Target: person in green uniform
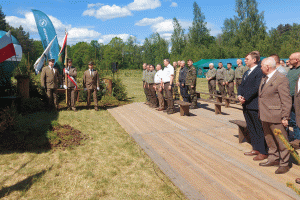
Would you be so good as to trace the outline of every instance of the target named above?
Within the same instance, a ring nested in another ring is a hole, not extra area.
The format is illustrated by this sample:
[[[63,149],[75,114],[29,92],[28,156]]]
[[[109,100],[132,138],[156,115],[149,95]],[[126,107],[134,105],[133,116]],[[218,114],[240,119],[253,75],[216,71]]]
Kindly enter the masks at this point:
[[[147,105],[149,101],[148,96],[148,91],[145,84],[146,84],[146,79],[147,67],[147,63],[143,63],[143,78],[142,79],[143,83],[143,87],[146,99],[145,105],[146,103]]]
[[[242,80],[242,78],[244,74],[248,69],[248,67],[247,66],[243,66],[242,64],[242,60],[241,59],[237,59],[237,63],[238,67],[235,70],[235,81],[236,89],[238,92],[238,88],[241,84]]]
[[[235,98],[234,87],[234,81],[235,73],[233,69],[232,68],[232,63],[227,63],[227,68],[225,77],[226,85],[226,86],[228,97],[233,98]],[[231,102],[231,103],[235,103],[232,99]]]
[[[219,90],[222,93],[220,94],[224,96],[226,95],[225,86],[225,78],[226,70],[223,66],[222,62],[219,62],[218,67],[219,67],[216,73],[216,79],[218,84]]]
[[[145,89],[146,91],[146,98],[147,100],[146,105],[150,105],[150,98],[149,83],[148,85],[149,79],[150,66],[148,63],[146,66],[145,77],[144,91]]]
[[[206,78],[208,81],[208,86],[209,92],[210,94],[215,94],[216,88],[216,74],[217,70],[214,68],[214,64],[212,63],[209,64],[209,69],[207,73],[206,74]],[[213,96],[212,95],[208,98],[210,99],[213,99]]]
[[[154,79],[156,72],[153,65],[150,65],[149,68],[150,70],[148,74],[148,85],[150,96],[149,94],[150,100],[150,104],[149,106],[153,108],[157,108],[158,100],[156,96],[155,85]]]
[[[191,107],[189,108],[193,109],[196,109],[197,107],[197,101],[196,88],[196,84],[197,76],[196,69],[193,65],[193,63],[192,59],[188,59],[187,63],[188,65],[187,70],[186,79],[185,83],[188,89],[189,97],[190,95]]]

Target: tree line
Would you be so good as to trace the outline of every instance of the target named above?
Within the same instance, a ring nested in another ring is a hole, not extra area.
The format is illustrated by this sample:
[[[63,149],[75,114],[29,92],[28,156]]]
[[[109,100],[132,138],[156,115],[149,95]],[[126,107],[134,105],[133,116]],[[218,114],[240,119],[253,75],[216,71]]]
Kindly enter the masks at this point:
[[[97,68],[104,69],[111,69],[111,62],[118,62],[120,69],[140,69],[143,63],[157,64],[162,62],[164,58],[170,58],[172,61],[192,59],[195,61],[202,59],[243,58],[249,51],[255,50],[260,51],[262,56],[268,56],[276,52],[282,58],[287,58],[291,53],[296,51],[300,43],[300,25],[296,23],[290,24],[281,24],[276,28],[271,28],[268,32],[263,12],[258,12],[258,4],[256,0],[236,0],[235,11],[235,15],[231,18],[225,18],[222,29],[222,33],[215,37],[210,35],[210,31],[207,27],[204,14],[196,2],[193,3],[193,20],[192,25],[187,31],[183,29],[176,17],[173,18],[173,25],[174,29],[170,41],[166,40],[158,33],[154,33],[145,39],[143,44],[139,44],[136,37],[131,36],[125,41],[117,37],[114,38],[107,44],[98,43],[97,39],[90,42],[79,42],[71,46],[68,45],[68,57],[73,58],[73,64],[80,70],[86,69],[88,61],[94,61]],[[23,49],[24,54],[23,59],[27,59],[29,54],[29,61],[32,65],[42,53],[43,49],[41,41],[30,39],[30,35],[24,31],[22,26],[15,28],[10,26],[5,20],[5,16],[0,6],[0,30],[10,30],[20,43]]]

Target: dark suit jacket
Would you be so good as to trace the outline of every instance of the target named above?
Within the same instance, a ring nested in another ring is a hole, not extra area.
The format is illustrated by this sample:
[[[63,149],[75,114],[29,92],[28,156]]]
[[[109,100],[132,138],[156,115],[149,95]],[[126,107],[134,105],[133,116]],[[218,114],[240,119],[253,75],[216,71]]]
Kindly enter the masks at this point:
[[[270,79],[264,86],[262,90],[262,85],[265,81],[265,79],[262,79],[261,84],[259,90],[259,114],[261,121],[273,123],[281,123],[283,118],[289,119],[292,105],[292,99],[290,95],[289,85],[289,81],[287,77],[276,70],[276,71]]]
[[[296,118],[296,123],[299,128],[300,126],[300,92],[298,92],[298,83],[300,80],[300,74],[299,77],[296,83],[295,90],[294,99],[294,103]]]
[[[246,101],[243,105],[243,109],[256,110],[258,110],[258,91],[261,81],[263,74],[260,67],[258,65],[250,74],[245,80],[245,76],[246,72],[243,76],[242,82],[238,89],[238,95],[240,95],[244,97]]]

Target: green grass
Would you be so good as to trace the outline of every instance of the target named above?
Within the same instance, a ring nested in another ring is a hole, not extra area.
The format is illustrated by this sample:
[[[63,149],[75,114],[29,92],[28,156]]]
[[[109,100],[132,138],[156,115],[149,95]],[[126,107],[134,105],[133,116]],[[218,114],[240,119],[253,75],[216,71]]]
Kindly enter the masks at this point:
[[[65,151],[59,150],[43,152],[27,152],[23,153],[13,152],[1,152],[0,157],[0,198],[13,199],[116,199],[185,199],[184,195],[172,183],[116,121],[107,110],[96,111],[83,109],[76,112],[62,110],[58,114],[52,113],[40,113],[32,114],[23,121],[27,122],[30,118],[32,124],[42,131],[46,125],[51,124],[47,119],[52,119],[52,125],[59,124],[68,124],[92,138],[85,141],[83,146],[72,148],[67,148]],[[142,71],[128,70],[119,72],[116,76],[123,79],[123,83],[127,86],[128,96],[131,102],[140,102],[145,100],[141,79]]]

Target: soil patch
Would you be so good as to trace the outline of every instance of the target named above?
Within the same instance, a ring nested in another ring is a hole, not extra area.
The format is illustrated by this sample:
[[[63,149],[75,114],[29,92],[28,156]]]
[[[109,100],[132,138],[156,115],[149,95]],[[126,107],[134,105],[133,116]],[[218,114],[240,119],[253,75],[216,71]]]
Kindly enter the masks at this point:
[[[72,148],[76,146],[83,145],[83,141],[84,141],[91,138],[80,131],[76,129],[75,129],[69,125],[57,125],[55,126],[50,128],[50,131],[48,132],[48,136],[51,148],[54,149],[60,148],[58,149]]]

